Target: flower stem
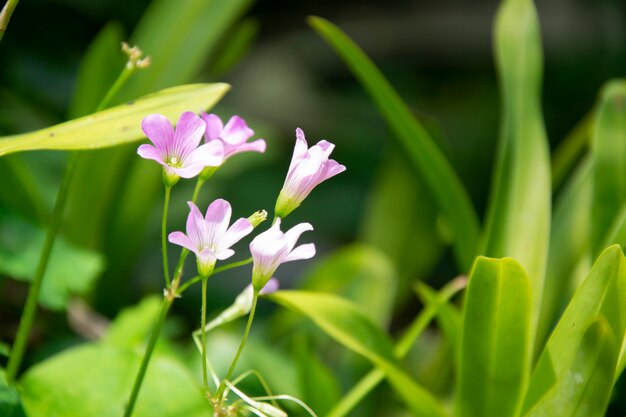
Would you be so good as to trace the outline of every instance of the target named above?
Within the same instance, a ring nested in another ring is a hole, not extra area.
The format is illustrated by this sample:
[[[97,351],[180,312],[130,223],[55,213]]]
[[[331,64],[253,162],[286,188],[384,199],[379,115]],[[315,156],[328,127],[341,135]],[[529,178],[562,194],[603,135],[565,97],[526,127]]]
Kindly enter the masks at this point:
[[[0,14],[0,42],[7,28],[13,12],[19,1],[20,0],[7,0]]]
[[[202,277],[202,291],[201,332],[201,338],[202,342],[201,346],[202,366],[203,384],[205,393],[209,393],[208,379],[207,370],[207,364],[206,359],[207,355],[206,348],[206,328],[205,330],[206,322],[207,286],[208,277]]]
[[[170,279],[168,262],[167,251],[167,218],[170,196],[171,190],[171,186],[166,185],[162,220],[162,253],[164,276],[167,288],[171,287],[170,286],[171,281]]]
[[[198,179],[195,186],[192,198],[192,202],[195,204],[199,195],[199,193],[201,189],[205,182],[206,181],[198,177]]]
[[[132,65],[126,65],[119,75],[114,84],[110,87],[105,96],[100,103],[96,109],[96,113],[97,112],[101,111],[108,107],[111,101],[130,77],[136,70],[136,66]]]
[[[259,291],[255,290],[253,294],[253,298],[251,308],[245,330],[240,344],[238,350],[228,371],[226,376],[220,384],[216,393],[216,398],[217,396],[219,402],[221,402],[221,397],[223,393],[226,386],[225,381],[229,380],[235,368],[237,363],[246,343],[251,327],[254,317],[257,303],[259,295]]]
[[[37,307],[37,303],[43,279],[56,236],[60,226],[64,207],[72,177],[76,167],[78,159],[78,153],[74,152],[70,156],[57,196],[55,204],[35,275],[29,290],[26,302],[14,344],[8,362],[6,375],[8,383],[12,383],[15,379],[20,367],[26,345]]]
[[[141,363],[139,371],[136,376],[129,401],[125,410],[124,417],[131,417],[145,374],[160,333],[163,323],[174,298],[172,297],[165,296],[162,301],[160,313],[151,333],[150,339]]]

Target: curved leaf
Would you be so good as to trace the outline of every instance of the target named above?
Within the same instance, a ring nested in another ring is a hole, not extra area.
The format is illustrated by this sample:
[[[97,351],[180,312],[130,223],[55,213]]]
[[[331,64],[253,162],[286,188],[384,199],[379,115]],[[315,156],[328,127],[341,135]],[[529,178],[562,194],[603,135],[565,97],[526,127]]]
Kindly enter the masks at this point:
[[[402,368],[395,356],[389,338],[377,327],[353,304],[344,299],[328,294],[300,291],[279,291],[266,297],[271,300],[295,312],[305,315],[316,323],[322,330],[349,349],[365,357],[382,370],[390,383],[397,393],[416,416],[434,416],[441,417],[445,415],[441,406],[431,394],[417,384]]]
[[[479,227],[478,218],[465,189],[453,168],[427,132],[383,75],[362,50],[336,26],[322,18],[310,17],[308,21],[315,31],[331,45],[352,71],[368,92],[407,153],[413,164],[423,177],[432,195],[453,231],[454,237],[454,253],[461,269],[469,268],[477,250]]]
[[[114,146],[138,140],[144,136],[141,130],[141,122],[144,117],[153,113],[160,113],[172,119],[177,118],[180,113],[190,109],[194,111],[207,108],[215,103],[226,93],[229,88],[227,84],[217,83],[215,84],[193,84],[169,88],[144,97],[135,102],[131,102],[100,112],[34,132],[0,138],[0,156],[10,153],[22,151],[44,149],[67,150],[91,149]]]
[[[533,308],[533,325],[538,321],[548,250],[551,203],[551,188],[549,150],[541,110],[542,52],[538,18],[532,0],[504,0],[501,4],[495,23],[495,53],[502,97],[502,115],[501,134],[494,178],[494,185],[487,216],[484,254],[494,258],[511,257],[519,261],[526,271],[531,281]]]
[[[531,340],[530,335],[531,292],[529,280],[524,270],[514,259],[506,258],[501,260],[478,257],[470,276],[463,315],[463,322],[461,338],[458,393],[457,398],[457,415],[463,417],[512,417],[518,415],[530,371]]]

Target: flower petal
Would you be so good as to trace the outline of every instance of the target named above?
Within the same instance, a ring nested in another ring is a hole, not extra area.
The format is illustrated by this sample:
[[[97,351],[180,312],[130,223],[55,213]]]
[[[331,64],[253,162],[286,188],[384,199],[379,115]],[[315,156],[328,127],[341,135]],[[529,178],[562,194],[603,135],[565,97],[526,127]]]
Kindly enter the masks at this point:
[[[315,246],[312,242],[308,244],[304,244],[297,247],[291,251],[283,261],[284,262],[288,262],[297,260],[308,259],[312,258],[316,252]]]
[[[307,231],[313,231],[313,226],[309,223],[300,223],[289,230],[289,231],[285,232],[285,236],[287,241],[287,246],[290,253],[295,246],[301,234]]]
[[[186,232],[190,239],[194,244],[196,248],[204,246],[203,236],[204,232],[204,219],[200,211],[196,205],[192,202],[188,200],[188,205],[190,209],[186,224]]]
[[[225,126],[221,134],[221,139],[225,142],[229,144],[241,144],[245,142],[254,134],[253,130],[249,128],[244,119],[236,115],[232,116]]]
[[[196,252],[196,247],[189,237],[180,231],[169,233],[168,238],[169,242],[183,247],[193,252]]]
[[[334,144],[325,140],[321,140],[315,145],[311,148],[316,148],[314,147],[320,148],[327,158],[329,157],[333,150],[334,150],[335,146]]]
[[[184,166],[199,165],[203,168],[207,166],[219,166],[223,162],[224,150],[222,143],[218,140],[213,140],[208,143],[201,145],[190,153],[184,161]]]
[[[223,199],[216,199],[208,207],[204,220],[206,224],[207,240],[213,248],[217,248],[222,236],[226,233],[232,212],[231,206],[229,202]]]
[[[187,156],[198,147],[201,140],[206,129],[206,124],[201,118],[194,113],[189,111],[181,114],[179,118],[174,135],[174,140],[175,146],[173,155],[178,157],[182,160],[186,160]]]
[[[253,231],[253,226],[247,219],[243,218],[239,218],[236,222],[231,225],[222,237],[220,243],[219,247],[225,249],[230,247]]]
[[[163,164],[164,155],[162,155],[156,147],[152,145],[147,144],[143,144],[138,147],[137,152],[139,156],[146,159],[150,159]]]
[[[218,260],[224,260],[234,255],[235,251],[231,249],[226,249],[219,251],[216,256]]]
[[[346,167],[334,160],[329,160],[323,167],[322,171],[320,174],[320,182],[324,181],[346,170]]]
[[[296,128],[296,142],[293,153],[292,158],[288,171],[290,174],[292,171],[299,162],[305,155],[308,149],[308,144],[305,138],[304,132],[300,128]]]
[[[278,290],[280,285],[279,281],[275,278],[270,278],[263,288],[260,292],[259,294],[263,295],[267,295],[272,293]]]
[[[164,116],[160,114],[153,114],[145,117],[142,121],[142,130],[144,133],[156,147],[160,154],[166,155],[172,147],[174,138],[174,130],[169,120]]]
[[[226,145],[224,151],[224,158],[226,158],[239,153],[251,151],[255,152],[264,153],[266,149],[266,143],[263,139],[259,139],[249,143],[243,143],[239,145],[235,146],[230,146]]]
[[[207,114],[202,111],[201,116],[206,124],[205,139],[206,142],[219,138],[222,132],[223,128],[223,123],[220,117],[215,114]]]

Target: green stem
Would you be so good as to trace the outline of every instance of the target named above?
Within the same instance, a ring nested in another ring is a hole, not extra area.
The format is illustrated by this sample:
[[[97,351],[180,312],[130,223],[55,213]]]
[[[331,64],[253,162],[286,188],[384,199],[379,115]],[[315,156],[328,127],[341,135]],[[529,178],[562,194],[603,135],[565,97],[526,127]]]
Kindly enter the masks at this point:
[[[257,303],[259,295],[259,291],[255,290],[253,296],[252,304],[248,319],[244,333],[240,345],[228,371],[226,377],[222,381],[216,393],[216,397],[218,398],[218,402],[222,401],[221,397],[223,393],[226,386],[225,383],[232,375],[237,363],[246,343],[251,327],[254,317]]]
[[[168,260],[167,253],[167,218],[170,196],[171,190],[171,186],[166,185],[162,220],[162,254],[163,264],[164,276],[166,283],[166,287],[169,288],[171,282],[169,272]]]
[[[192,202],[195,204],[199,195],[199,193],[205,181],[204,179],[198,178],[198,179],[195,186],[192,198]]]
[[[77,164],[79,154],[74,151],[70,156],[57,196],[50,223],[47,231],[46,236],[33,282],[29,290],[26,302],[14,344],[8,361],[6,377],[9,384],[13,382],[19,370],[36,311],[39,294],[41,286],[48,262],[58,230],[59,230],[70,184]]]
[[[131,417],[145,374],[153,352],[159,337],[160,332],[166,316],[174,298],[165,296],[163,299],[159,316],[153,328],[147,348],[141,363],[139,371],[136,376],[130,398],[127,406],[125,410],[124,417]]]
[[[108,107],[111,101],[130,77],[136,70],[136,66],[127,64],[122,71],[114,83],[110,88],[96,109],[96,113],[97,112],[101,111]]]
[[[207,364],[206,360],[207,356],[206,347],[206,315],[207,293],[207,284],[208,278],[202,276],[202,299],[201,322],[201,338],[202,342],[201,346],[202,366],[203,384],[205,393],[209,393],[208,379],[207,370]]]
[[[189,252],[186,248],[182,248],[175,270],[173,278],[176,282],[176,280],[180,281],[183,272],[184,262]],[[192,202],[195,204],[197,200],[200,190],[206,181],[198,178],[193,194],[192,198]],[[184,288],[185,288],[189,285],[185,285]],[[183,291],[179,291],[179,293]]]
[[[18,4],[19,0],[8,0],[5,4],[0,14],[0,42],[7,28],[12,15],[14,10]]]

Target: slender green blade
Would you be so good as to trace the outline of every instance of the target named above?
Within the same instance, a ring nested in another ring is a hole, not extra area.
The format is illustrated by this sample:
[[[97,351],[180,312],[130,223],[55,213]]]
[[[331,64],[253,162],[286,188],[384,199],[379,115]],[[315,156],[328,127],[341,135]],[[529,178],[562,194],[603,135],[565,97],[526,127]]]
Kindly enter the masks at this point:
[[[563,314],[546,345],[535,368],[524,403],[524,413],[528,412],[556,385],[569,375],[572,365],[576,360],[578,349],[582,342],[587,324],[602,316],[606,319],[615,336],[618,346],[622,348],[619,357],[616,374],[617,377],[623,368],[624,356],[623,346],[626,333],[626,260],[619,246],[613,245],[605,250],[596,261],[593,267]]]
[[[134,102],[130,102],[116,107],[40,130],[29,133],[0,138],[0,156],[10,153],[22,151],[47,149],[52,150],[73,150],[103,148],[122,144],[138,140],[144,136],[141,130],[141,121],[145,116],[158,112],[172,119],[178,118],[179,114],[189,109],[201,109],[208,108],[220,99],[230,89],[227,84],[217,83],[215,84],[193,84],[170,88],[149,95]]]
[[[456,415],[462,417],[505,417],[518,415],[530,372],[531,339],[530,335],[531,301],[530,282],[524,270],[515,260],[508,258],[500,260],[478,257],[470,276],[466,297],[460,346],[459,382],[456,409]]]
[[[595,257],[603,248],[602,245],[612,222],[626,201],[626,82],[622,80],[609,82],[602,91],[599,108],[592,133],[592,153],[594,164],[593,173],[593,195],[591,208],[592,220],[591,236],[592,240],[592,252]]]
[[[531,417],[603,417],[611,395],[615,373],[618,350],[612,330],[605,320],[600,318],[588,326],[575,352],[575,356],[568,373],[554,386],[526,416]]]
[[[344,299],[329,294],[299,291],[280,291],[268,296],[269,299],[292,311],[305,315],[319,326],[322,330],[349,349],[363,356],[384,372],[389,382],[397,393],[416,416],[445,416],[441,406],[431,394],[417,384],[402,368],[395,356],[389,338],[375,325],[353,304]]]
[[[463,185],[449,162],[419,121],[412,115],[410,110],[390,84],[362,50],[336,26],[322,18],[310,17],[308,21],[315,31],[331,45],[348,66],[370,95],[411,160],[414,166],[424,179],[430,192],[454,233],[454,253],[461,269],[468,269],[477,251],[479,222],[471,202]]]
[[[527,272],[531,282],[533,306],[533,325],[538,321],[547,258],[550,227],[551,193],[550,165],[548,146],[541,109],[542,48],[537,14],[532,0],[503,0],[496,18],[494,31],[496,61],[502,95],[502,118],[500,142],[494,175],[494,185],[487,216],[484,254],[494,258],[509,257],[517,259]]]

